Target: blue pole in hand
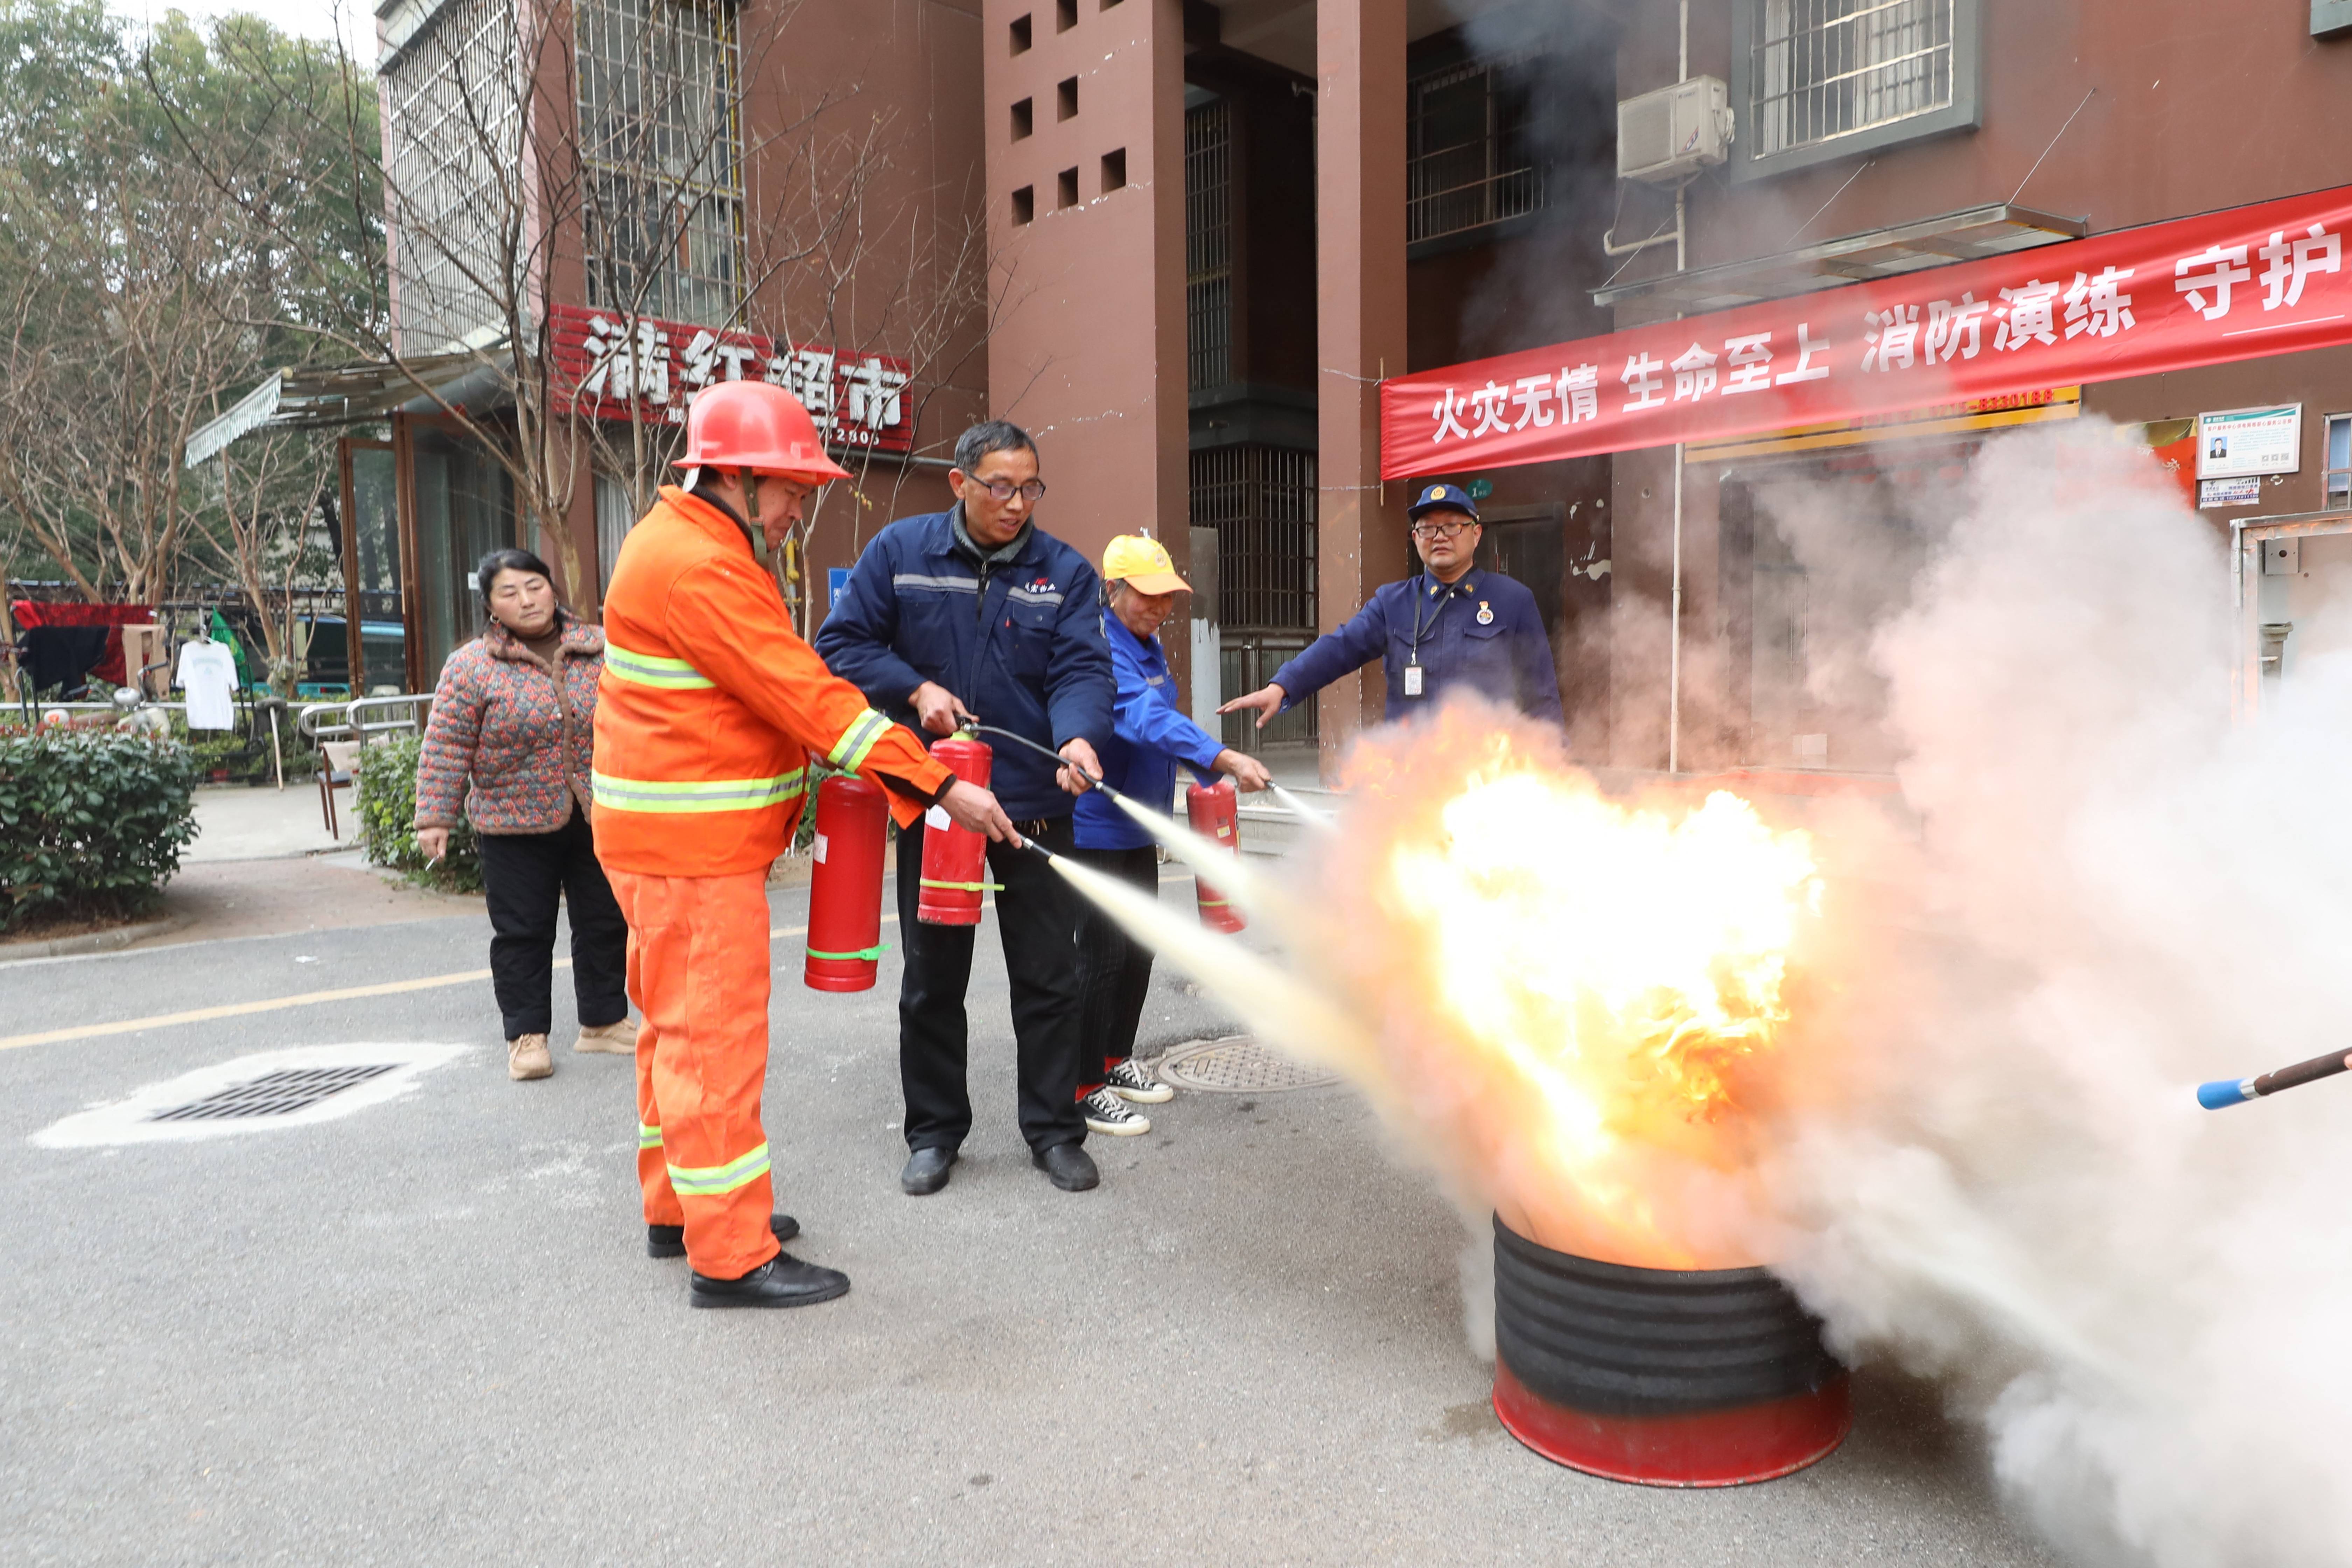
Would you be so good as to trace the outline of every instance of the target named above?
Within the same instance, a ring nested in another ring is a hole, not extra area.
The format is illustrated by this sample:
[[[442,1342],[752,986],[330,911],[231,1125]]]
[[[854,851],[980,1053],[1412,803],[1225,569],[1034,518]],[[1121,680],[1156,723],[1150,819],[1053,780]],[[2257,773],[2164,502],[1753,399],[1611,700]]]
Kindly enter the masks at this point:
[[[2337,1074],[2352,1067],[2352,1054],[2332,1053],[2253,1078],[2212,1081],[2200,1085],[2197,1092],[2200,1104],[2209,1110],[2219,1110]]]

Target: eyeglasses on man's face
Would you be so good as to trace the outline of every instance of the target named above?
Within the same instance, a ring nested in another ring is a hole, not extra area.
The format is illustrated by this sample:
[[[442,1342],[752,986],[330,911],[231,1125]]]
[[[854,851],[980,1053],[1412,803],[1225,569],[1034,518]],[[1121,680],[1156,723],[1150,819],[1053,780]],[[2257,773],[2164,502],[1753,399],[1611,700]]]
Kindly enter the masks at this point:
[[[1046,492],[1046,485],[1041,480],[1034,479],[1018,485],[1003,479],[990,480],[966,475],[965,485],[983,491],[999,503],[1009,502],[1016,492],[1033,507]]]
[[[1425,520],[1413,524],[1411,531],[1414,537],[1424,540],[1447,539],[1457,537],[1476,524],[1466,519]]]

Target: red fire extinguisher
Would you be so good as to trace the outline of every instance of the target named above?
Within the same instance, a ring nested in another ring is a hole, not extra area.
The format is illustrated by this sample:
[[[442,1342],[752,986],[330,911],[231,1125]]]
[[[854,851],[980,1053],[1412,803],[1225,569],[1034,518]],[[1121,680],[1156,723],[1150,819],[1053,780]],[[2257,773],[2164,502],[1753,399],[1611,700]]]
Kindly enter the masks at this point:
[[[1195,833],[1229,847],[1238,856],[1238,806],[1236,790],[1230,779],[1221,779],[1213,785],[1204,786],[1196,783],[1187,787],[1186,802],[1189,825]],[[1241,931],[1246,922],[1206,880],[1195,879],[1201,918],[1205,926],[1228,933]]]
[[[934,806],[927,816],[919,884],[918,919],[925,923],[939,925],[976,925],[981,920],[982,893],[988,886],[985,872],[986,837],[950,822],[942,809]],[[959,780],[985,789],[992,769],[992,750],[982,742],[960,736],[938,742],[931,750],[932,756],[956,774]]]
[[[874,987],[879,953],[884,850],[888,810],[883,790],[853,776],[842,775],[826,779],[818,787],[804,983],[809,988],[830,992],[857,992]]]

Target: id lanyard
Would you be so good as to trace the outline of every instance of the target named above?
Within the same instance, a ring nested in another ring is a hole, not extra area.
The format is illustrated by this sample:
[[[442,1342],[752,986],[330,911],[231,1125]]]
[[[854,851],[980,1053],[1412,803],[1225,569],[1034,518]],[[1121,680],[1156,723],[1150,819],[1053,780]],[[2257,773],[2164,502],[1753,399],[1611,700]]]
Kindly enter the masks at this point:
[[[1402,673],[1404,696],[1416,699],[1423,694],[1423,670],[1418,659],[1418,647],[1423,632],[1423,616],[1424,602],[1430,595],[1425,587],[1418,585],[1428,581],[1425,573],[1418,579],[1414,595],[1415,614],[1408,663]]]

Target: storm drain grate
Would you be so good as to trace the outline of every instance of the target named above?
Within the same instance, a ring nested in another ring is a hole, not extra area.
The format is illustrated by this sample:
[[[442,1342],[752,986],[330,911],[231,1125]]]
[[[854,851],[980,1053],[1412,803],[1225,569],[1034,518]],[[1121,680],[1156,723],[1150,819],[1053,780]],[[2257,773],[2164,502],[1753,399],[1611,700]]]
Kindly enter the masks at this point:
[[[1157,1065],[1159,1074],[1176,1087],[1214,1092],[1267,1092],[1322,1086],[1338,1081],[1332,1075],[1300,1066],[1263,1047],[1250,1037],[1233,1037],[1173,1047]]]
[[[282,1068],[245,1082],[224,1088],[195,1100],[158,1111],[147,1119],[153,1121],[210,1121],[274,1117],[303,1110],[338,1093],[395,1069],[396,1064]]]

